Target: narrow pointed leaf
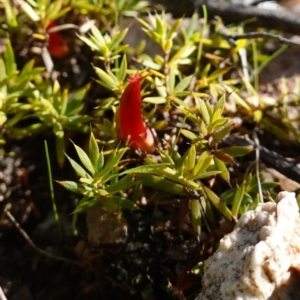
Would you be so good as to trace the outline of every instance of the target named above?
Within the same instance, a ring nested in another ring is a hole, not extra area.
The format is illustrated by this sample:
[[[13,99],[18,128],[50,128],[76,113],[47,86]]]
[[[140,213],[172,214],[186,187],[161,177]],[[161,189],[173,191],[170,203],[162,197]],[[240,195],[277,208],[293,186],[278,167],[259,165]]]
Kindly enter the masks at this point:
[[[228,208],[215,193],[205,186],[203,186],[203,189],[207,197],[215,208],[225,217],[229,220],[231,221],[232,219],[232,214],[230,210]]]
[[[215,214],[213,210],[211,202],[205,197],[205,216],[210,222],[215,223]]]
[[[227,163],[234,163],[234,158],[230,155],[219,150],[215,150],[213,153],[214,157],[216,157],[220,160]]]
[[[213,134],[213,140],[217,143],[218,143],[227,135],[228,135],[233,128],[234,127],[233,124],[228,123],[230,124],[226,125],[221,129],[217,131]]]
[[[213,123],[220,119],[221,115],[221,109],[219,108],[216,110],[214,110],[211,122],[211,124],[215,124]]]
[[[4,1],[5,13],[8,25],[11,27],[17,27],[18,25],[17,19],[16,17],[16,13],[13,6],[11,5],[10,1]],[[2,3],[4,2],[2,1],[1,1]]]
[[[112,40],[109,46],[109,49],[112,50],[113,50],[118,47],[125,37],[129,29],[130,28],[124,28],[123,30],[119,31],[115,34],[114,35],[112,38]],[[127,47],[129,45],[123,45]]]
[[[90,178],[90,179],[92,178],[83,167],[80,166],[77,162],[72,159],[66,154],[65,154],[70,163],[72,167],[75,171],[79,177],[86,178]]]
[[[242,185],[237,188],[235,193],[232,205],[232,209],[231,209],[233,217],[236,218],[237,218],[240,206],[242,202],[244,196],[245,190],[245,184],[243,183]]]
[[[0,82],[4,80],[7,76],[5,64],[3,59],[0,56]],[[0,92],[2,92],[5,96],[7,89],[6,85],[0,87]],[[2,108],[2,105],[1,106]]]
[[[117,74],[117,79],[121,82],[123,82],[125,80],[127,68],[127,58],[125,54],[122,59],[121,64],[119,70],[119,72]]]
[[[220,119],[213,120],[211,124],[211,127],[215,129],[215,130],[218,129],[222,128],[222,127],[227,125],[225,124],[229,122],[229,118],[218,118]]]
[[[96,72],[100,79],[100,84],[102,84],[102,85],[110,90],[112,90],[117,89],[117,85],[118,85],[114,79],[107,73],[101,69],[96,67],[94,67],[95,72]]]
[[[98,145],[93,133],[91,132],[89,143],[89,154],[90,160],[93,166],[93,168],[96,172],[98,170],[99,152],[99,150]]]
[[[170,164],[168,163],[159,163],[155,164],[151,164],[137,167],[129,169],[121,173],[120,175],[130,174],[141,173],[150,173],[154,170],[159,169],[162,167],[166,166],[170,166]]]
[[[198,159],[198,161],[194,168],[193,173],[194,176],[196,176],[206,171],[206,169],[210,166],[213,156],[207,151],[203,151]]]
[[[64,142],[64,133],[63,131],[61,135],[57,135],[56,134],[55,139],[56,155],[58,163],[61,168],[63,167],[65,161],[64,148],[65,147]]]
[[[164,82],[159,78],[157,77],[155,77],[155,86],[159,96],[164,99],[168,96]]]
[[[114,195],[110,197],[110,201],[122,208],[125,208],[131,210],[136,210],[140,208],[134,203],[128,199],[122,197],[116,196],[115,197]]]
[[[116,150],[112,152],[112,153],[108,159],[108,160],[103,170],[103,172],[109,172],[114,168],[118,166],[120,160],[125,153],[128,149],[126,146],[125,148]]]
[[[195,166],[196,156],[196,150],[195,145],[192,145],[189,150],[187,158],[187,169],[190,173],[194,168]]]
[[[143,103],[144,102],[155,104],[162,104],[166,103],[166,98],[164,97],[147,97],[143,99]]]
[[[180,133],[189,139],[193,141],[193,140],[198,138],[200,136],[198,136],[194,133],[190,131],[185,129],[181,129],[180,132]]]
[[[243,98],[239,96],[231,86],[227,85],[225,85],[225,87],[227,91],[235,101],[237,104],[243,107],[250,113],[251,112],[252,114],[252,110],[251,108],[248,104]]]
[[[177,30],[181,24],[183,19],[181,18],[179,19],[177,19],[169,30],[167,36],[167,38],[171,38],[175,35]]]
[[[179,63],[182,59],[187,57],[191,55],[193,51],[197,48],[193,45],[189,44],[186,44],[178,50],[169,61],[169,65],[172,66],[173,66]]]
[[[161,158],[163,163],[168,163],[173,166],[175,164],[171,156],[165,151],[161,149],[160,152]]]
[[[66,110],[64,114],[67,116],[73,116],[77,114],[82,110],[84,106],[84,102],[83,100],[88,90],[89,90],[90,84],[87,84],[82,88],[76,91],[69,100],[69,101],[67,104]]]
[[[210,123],[212,123],[213,111],[212,107],[209,102],[210,101],[206,101],[204,102],[205,104],[210,117]]]
[[[174,93],[175,85],[175,71],[173,67],[171,67],[169,71],[169,75],[168,78],[169,82],[168,83],[169,93],[172,94]]]
[[[280,183],[278,182],[262,182],[261,185],[262,190],[269,190],[275,187],[280,185]],[[257,194],[258,192],[258,186],[257,182],[256,182],[248,186],[247,187],[247,192],[252,195],[252,196]]]
[[[175,195],[186,195],[186,192],[183,186],[180,184],[175,183],[165,179],[160,176],[145,174],[139,174],[134,177],[139,181],[140,181],[146,186]]]
[[[83,202],[78,205],[73,213],[84,213],[90,210],[91,210],[96,207],[100,206],[104,206],[103,202],[107,199],[103,200],[102,198],[93,198]],[[112,202],[112,205],[114,205],[114,209],[112,211],[117,208],[116,207]]]
[[[82,194],[86,195],[92,192],[92,188],[80,183],[75,182],[71,181],[57,181],[57,183],[58,183],[68,190],[75,193]]]
[[[224,109],[226,96],[226,93],[223,93],[223,94],[217,102],[215,106],[214,111],[218,111],[216,110],[220,109],[220,114],[222,115]]]
[[[233,146],[231,147],[219,149],[219,151],[226,153],[231,156],[236,157],[243,156],[253,151],[253,147],[251,146]]]
[[[218,171],[220,171],[220,174],[219,174],[225,181],[229,183],[230,179],[230,175],[228,170],[224,162],[216,157],[214,155],[214,160],[215,166]]]
[[[29,18],[33,21],[36,22],[40,20],[40,18],[35,11],[26,1],[22,1],[21,7]]]
[[[8,76],[13,75],[16,70],[16,66],[14,53],[9,39],[7,39],[6,42],[4,56],[6,63],[6,72]]]
[[[81,162],[86,169],[93,175],[95,172],[93,165],[87,154],[78,146],[74,143],[73,144],[76,150],[78,156]]]
[[[99,44],[100,45],[104,46],[106,43],[104,38],[102,34],[99,30],[95,25],[92,25],[91,28],[92,35],[94,36]]]
[[[194,179],[194,180],[207,178],[210,177],[217,175],[221,173],[220,171],[207,171],[209,172],[204,172],[200,173],[192,178]]]
[[[191,221],[194,231],[199,235],[201,232],[201,209],[199,200],[191,200]]]
[[[138,182],[134,181],[133,181],[131,177],[128,177],[128,179],[125,177],[126,180],[124,180],[124,177],[122,180],[115,182],[117,183],[111,184],[108,188],[107,186],[106,190],[108,193],[113,194],[120,191],[125,190],[134,185]],[[131,181],[128,181],[129,180]]]
[[[150,24],[147,23],[144,19],[138,18],[137,19],[144,28],[150,31],[153,29],[151,27]]]
[[[99,50],[98,46],[89,39],[83,36],[77,35],[79,39],[80,39],[92,49],[90,50]]]
[[[226,68],[222,68],[218,69],[213,72],[208,76],[207,80],[211,81],[216,79],[221,76],[227,73],[230,69],[230,67]]]
[[[283,139],[287,140],[291,140],[291,138],[288,133],[288,132],[283,130],[283,129],[276,125],[271,123],[267,118],[262,118],[261,123],[268,131]],[[283,125],[282,126],[283,128]]]
[[[99,154],[98,164],[97,165],[97,171],[98,173],[102,171],[104,166],[104,155],[102,150]]]
[[[211,119],[210,114],[207,108],[207,106],[203,100],[198,100],[200,101],[199,106],[200,111],[201,115],[202,118],[206,125],[210,124]]]
[[[189,85],[194,75],[189,75],[191,76],[188,76],[181,80],[176,86],[174,90],[175,95],[176,94],[185,90]]]

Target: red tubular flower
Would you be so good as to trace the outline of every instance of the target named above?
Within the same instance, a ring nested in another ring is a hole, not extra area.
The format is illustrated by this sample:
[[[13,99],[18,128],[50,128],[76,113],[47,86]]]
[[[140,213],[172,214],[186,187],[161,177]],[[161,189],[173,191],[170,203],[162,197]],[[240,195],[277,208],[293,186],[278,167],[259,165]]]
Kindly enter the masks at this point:
[[[154,151],[155,147],[155,143],[153,135],[151,131],[148,127],[144,121],[142,117],[141,104],[141,80],[145,77],[143,77],[138,74],[128,76],[129,83],[122,95],[120,100],[119,113],[119,121],[120,131],[122,139],[126,142],[128,141],[130,146],[133,148],[150,153]]]
[[[50,33],[49,34],[49,38],[47,48],[49,52],[53,57],[57,58],[61,58],[65,56],[69,53],[69,48],[65,41],[62,39],[61,35],[57,32],[52,32]],[[47,31],[48,30],[56,26],[55,22],[53,21],[51,21],[47,27]]]

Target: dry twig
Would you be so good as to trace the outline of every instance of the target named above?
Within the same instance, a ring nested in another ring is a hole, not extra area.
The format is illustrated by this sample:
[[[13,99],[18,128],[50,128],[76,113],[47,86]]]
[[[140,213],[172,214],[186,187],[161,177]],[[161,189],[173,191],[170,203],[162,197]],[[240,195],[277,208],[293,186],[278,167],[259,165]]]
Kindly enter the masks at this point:
[[[300,21],[299,14],[294,13],[286,9],[280,9],[273,10],[269,9],[265,9],[255,6],[234,5],[234,4],[218,0],[176,0],[178,1],[170,0],[152,0],[153,3],[159,4],[164,6],[168,12],[172,13],[174,17],[191,16],[196,9],[200,13],[202,13],[202,5],[205,5],[207,9],[210,20],[216,16],[220,16],[225,23],[239,23],[251,19],[255,19],[255,22],[250,24],[256,27],[261,27],[281,30],[288,33],[299,34],[300,30]]]
[[[259,145],[260,155],[260,160],[267,166],[276,170],[285,176],[299,183],[300,177],[300,169],[295,162],[290,161],[281,155],[273,151],[268,150],[265,146]],[[255,148],[255,143],[249,139],[242,138],[236,137],[234,135],[230,135],[224,140],[225,144],[231,145],[250,146],[254,146]]]
[[[240,34],[236,34],[230,35],[232,34],[227,34],[221,33],[224,37],[235,40],[244,39],[266,38],[269,38],[277,40],[281,43],[289,46],[293,46],[300,47],[300,43],[287,38],[281,37],[283,36],[268,33],[264,32],[248,32],[250,33]]]
[[[25,231],[21,228],[20,224],[16,221],[12,214],[7,210],[6,209],[5,214],[8,218],[13,224],[20,233],[25,239],[30,246],[37,252],[41,255],[54,260],[61,261],[65,263],[75,265],[80,267],[84,267],[85,266],[77,262],[63,257],[57,256],[54,255],[48,252],[37,247]]]

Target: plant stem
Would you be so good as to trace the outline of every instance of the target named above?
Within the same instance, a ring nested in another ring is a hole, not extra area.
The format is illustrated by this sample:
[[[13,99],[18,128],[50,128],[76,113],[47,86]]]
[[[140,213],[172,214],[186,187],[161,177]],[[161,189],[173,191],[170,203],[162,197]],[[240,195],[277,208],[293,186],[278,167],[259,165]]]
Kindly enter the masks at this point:
[[[61,240],[62,238],[62,232],[60,224],[59,216],[57,211],[57,207],[55,201],[55,197],[54,192],[52,175],[51,166],[48,148],[47,142],[48,141],[44,140],[44,144],[46,157],[48,173],[49,177],[49,181],[50,193],[52,202],[52,206],[53,214],[57,225],[58,233]]]
[[[196,61],[196,65],[195,72],[196,76],[200,71],[200,67],[201,57],[203,46],[203,38],[206,28],[208,16],[207,14],[207,10],[205,5],[202,5],[203,13],[203,17],[204,21],[201,30],[201,34],[199,44]]]

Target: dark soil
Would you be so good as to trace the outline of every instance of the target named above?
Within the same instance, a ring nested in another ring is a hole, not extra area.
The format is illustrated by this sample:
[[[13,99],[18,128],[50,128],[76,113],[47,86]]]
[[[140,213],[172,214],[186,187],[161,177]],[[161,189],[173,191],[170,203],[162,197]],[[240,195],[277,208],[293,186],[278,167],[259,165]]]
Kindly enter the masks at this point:
[[[2,211],[9,207],[11,213],[37,246],[57,256],[65,257],[82,263],[84,267],[78,267],[54,260],[39,254],[32,248],[11,222],[3,215],[1,224],[0,247],[1,254],[0,259],[0,285],[9,299],[120,299],[121,294],[123,299],[183,299],[184,295],[191,300],[198,294],[200,278],[188,272],[198,262],[206,258],[204,247],[210,248],[209,243],[204,244],[197,239],[189,225],[181,224],[186,218],[179,201],[171,200],[169,205],[165,204],[158,207],[149,207],[136,212],[124,212],[123,217],[128,224],[128,238],[120,244],[114,241],[97,249],[92,247],[87,241],[85,215],[80,215],[78,222],[79,235],[73,237],[71,229],[72,212],[75,207],[74,196],[55,184],[55,198],[63,231],[63,239],[60,238],[52,212],[48,177],[42,139],[36,139],[29,143],[22,143],[14,148],[14,157],[4,155],[1,161],[1,185],[3,189]],[[68,168],[61,170],[56,165],[54,156],[52,155],[52,172],[55,179],[67,178],[73,176]],[[114,228],[108,228],[114,237]],[[50,138],[49,145],[51,151],[53,146]]]

